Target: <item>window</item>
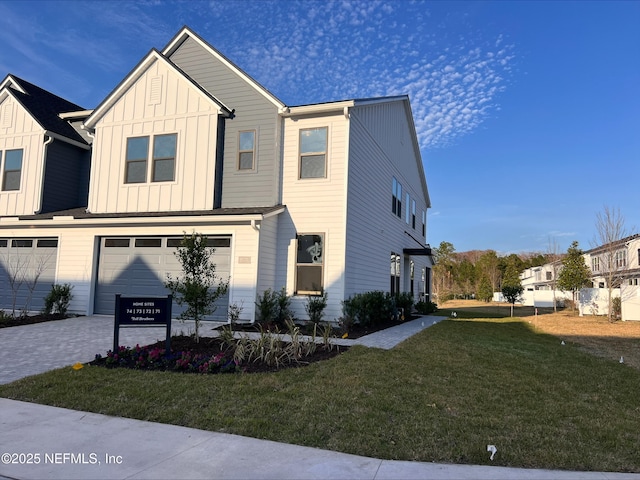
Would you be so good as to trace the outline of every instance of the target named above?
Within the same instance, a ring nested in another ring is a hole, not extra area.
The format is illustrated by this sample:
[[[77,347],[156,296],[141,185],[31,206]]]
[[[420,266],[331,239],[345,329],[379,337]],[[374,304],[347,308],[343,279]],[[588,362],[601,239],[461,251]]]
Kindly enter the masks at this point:
[[[307,129],[300,130],[300,140],[299,144],[300,154],[300,167],[299,176],[301,179],[308,178],[324,178],[326,175],[326,160],[327,138],[327,127]]]
[[[148,150],[149,137],[135,137],[127,139],[126,162],[126,178],[125,183],[142,183],[146,181],[146,177]]]
[[[415,265],[413,260],[411,260],[410,263],[410,292],[413,298],[414,286],[414,277]]]
[[[177,134],[166,134],[153,136],[152,171],[151,178],[153,182],[174,181],[177,138]],[[149,152],[149,136],[133,137],[127,139],[125,183],[145,183],[147,180],[147,167]]]
[[[109,239],[105,239],[104,246],[107,247],[129,247],[130,241],[128,238],[107,238]]]
[[[400,255],[391,252],[390,286],[390,295],[396,295],[400,293]]]
[[[2,184],[2,191],[15,191],[20,189],[21,174],[23,155],[23,149],[18,149],[16,150],[6,150],[4,158],[4,168]],[[2,152],[0,152],[0,159],[2,156]]]
[[[16,240],[12,240],[11,245],[12,247],[17,248],[32,248],[33,246],[33,240],[31,239],[14,239]]]
[[[153,166],[153,182],[174,181],[174,179],[177,134],[169,134],[167,135],[158,135],[154,137]]]
[[[552,279],[552,272],[548,271],[546,273],[546,279],[547,281],[551,281]]]
[[[8,240],[6,239],[0,239],[0,248],[4,248],[8,246]]]
[[[322,234],[302,234],[297,236],[296,280],[295,291],[296,294],[322,294],[323,288],[323,261],[324,239]]]
[[[401,185],[394,176],[392,186],[392,212],[401,218],[402,200],[401,202],[402,196],[402,189]]]
[[[592,270],[593,272],[597,272],[600,271],[600,261],[599,257],[594,257],[590,260],[592,260]]]
[[[616,268],[621,268],[626,266],[627,264],[627,251],[625,250],[620,250],[615,253],[615,262]]]
[[[136,238],[134,244],[135,247],[161,247],[162,242],[160,238]]]
[[[58,239],[38,239],[37,242],[37,248],[54,248],[58,246]]]
[[[422,211],[422,236],[426,238],[426,211]]]
[[[409,208],[410,202],[410,197],[409,193],[406,193],[406,200],[405,219],[406,223],[409,224],[410,222],[410,212]]]
[[[238,170],[250,170],[254,169],[255,145],[255,131],[241,131],[239,134],[238,157]]]
[[[416,204],[415,200],[412,200],[412,207],[411,211],[412,215],[412,227],[415,231],[416,225]]]

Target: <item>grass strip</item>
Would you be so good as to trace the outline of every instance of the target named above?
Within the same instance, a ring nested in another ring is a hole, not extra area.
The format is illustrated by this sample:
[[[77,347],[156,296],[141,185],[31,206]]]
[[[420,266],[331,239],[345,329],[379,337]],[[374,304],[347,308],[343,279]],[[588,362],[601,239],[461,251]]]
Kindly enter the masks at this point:
[[[302,368],[262,374],[208,376],[86,367],[76,372],[68,367],[0,386],[0,396],[62,407],[273,440],[386,459],[498,465],[571,470],[640,471],[637,447],[640,442],[640,372],[630,367],[587,354],[570,344],[562,346],[556,337],[535,333],[525,321],[510,319],[444,320],[388,351],[355,347],[335,358]],[[499,452],[491,463],[486,445],[495,444]]]

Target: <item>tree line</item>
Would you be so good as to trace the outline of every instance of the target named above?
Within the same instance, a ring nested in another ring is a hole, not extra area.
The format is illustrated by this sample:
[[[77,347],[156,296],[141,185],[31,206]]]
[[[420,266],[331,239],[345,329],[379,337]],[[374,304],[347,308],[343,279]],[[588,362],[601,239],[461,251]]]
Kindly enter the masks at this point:
[[[522,292],[519,274],[526,269],[550,263],[555,265],[552,288],[575,292],[584,286],[588,286],[591,273],[585,262],[577,242],[574,241],[565,254],[560,254],[555,243],[551,244],[547,253],[533,252],[500,256],[493,250],[456,252],[452,243],[444,241],[434,250],[435,262],[433,269],[433,293],[437,302],[443,302],[455,298],[468,299],[473,298],[487,302],[491,301],[494,292],[503,292],[511,304]]]

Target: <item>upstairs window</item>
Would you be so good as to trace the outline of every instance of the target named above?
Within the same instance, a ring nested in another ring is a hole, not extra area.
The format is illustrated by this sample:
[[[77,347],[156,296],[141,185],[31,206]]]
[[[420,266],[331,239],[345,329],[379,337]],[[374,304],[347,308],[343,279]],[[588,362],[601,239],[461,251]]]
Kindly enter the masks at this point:
[[[6,150],[4,157],[4,164],[2,184],[2,191],[15,191],[20,189],[23,154],[23,149],[17,149],[15,150]],[[0,150],[0,160],[2,157],[2,153]]]
[[[323,290],[323,264],[324,242],[324,235],[320,234],[302,234],[297,236],[296,280],[295,294],[317,295],[321,295]]]
[[[154,137],[153,166],[153,182],[174,181],[177,134],[169,134],[167,135],[158,135]]]
[[[255,131],[251,131],[243,131],[239,132],[238,159],[238,170],[254,170],[255,146]]]
[[[620,250],[615,253],[615,267],[617,268],[621,268],[626,267],[627,263],[627,251],[625,250]]]
[[[153,182],[158,182],[173,181],[175,177],[175,166],[177,143],[177,134],[153,135],[153,147],[151,163],[151,173],[150,177]],[[125,183],[145,183],[148,177],[147,173],[149,162],[149,152],[150,136],[127,138]]]
[[[394,176],[392,186],[392,213],[396,214],[400,219],[402,215],[401,211],[402,209],[402,189],[401,185]]]
[[[594,257],[591,259],[592,263],[592,270],[593,272],[597,272],[600,271],[600,258],[598,257]]]
[[[426,211],[422,211],[422,236],[425,237],[426,237]]]
[[[314,178],[322,178],[326,177],[326,161],[327,139],[327,127],[306,129],[300,130],[299,149],[299,179]]]
[[[412,200],[411,208],[412,220],[412,227],[415,231],[416,225],[416,204],[415,200]]]
[[[405,220],[408,225],[410,222],[410,212],[409,208],[410,202],[410,197],[409,193],[406,193],[406,201],[405,216]]]
[[[126,176],[125,183],[144,183],[146,179],[147,162],[149,141],[149,137],[145,136],[146,137],[135,137],[127,139],[126,162]]]

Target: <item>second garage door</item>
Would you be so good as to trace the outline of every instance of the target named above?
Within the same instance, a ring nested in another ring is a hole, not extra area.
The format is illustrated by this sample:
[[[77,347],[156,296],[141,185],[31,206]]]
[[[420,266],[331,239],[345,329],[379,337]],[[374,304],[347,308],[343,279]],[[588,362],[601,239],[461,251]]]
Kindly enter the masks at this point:
[[[175,278],[181,276],[181,265],[174,254],[183,237],[141,237],[103,237],[100,242],[100,251],[94,311],[99,314],[114,314],[115,294],[146,296],[155,296],[169,294],[164,286],[168,273]],[[209,236],[208,245],[216,249],[212,259],[216,265],[216,274],[223,279],[228,279],[230,272],[231,236]],[[228,294],[216,302],[217,307],[212,319],[226,321],[227,317]],[[175,317],[182,309],[174,303],[173,311]]]

